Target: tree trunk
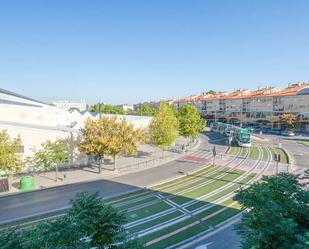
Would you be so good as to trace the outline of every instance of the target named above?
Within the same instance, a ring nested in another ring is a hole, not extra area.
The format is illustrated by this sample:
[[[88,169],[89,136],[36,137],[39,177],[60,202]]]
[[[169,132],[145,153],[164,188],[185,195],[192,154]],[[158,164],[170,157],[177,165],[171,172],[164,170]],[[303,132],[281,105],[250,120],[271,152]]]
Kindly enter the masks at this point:
[[[114,160],[114,164],[113,171],[117,170],[116,169],[116,155],[113,155]]]

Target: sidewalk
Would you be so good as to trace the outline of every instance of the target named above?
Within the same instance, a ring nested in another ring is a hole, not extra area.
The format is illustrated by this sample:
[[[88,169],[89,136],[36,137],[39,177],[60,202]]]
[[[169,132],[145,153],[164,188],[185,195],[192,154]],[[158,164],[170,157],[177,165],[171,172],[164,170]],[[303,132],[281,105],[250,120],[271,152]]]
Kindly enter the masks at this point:
[[[56,181],[56,175],[55,171],[33,175],[36,183],[37,189],[41,189],[75,183],[84,182],[102,179],[108,179],[122,175],[144,170],[150,168],[156,167],[176,159],[183,156],[182,145],[188,141],[183,137],[178,137],[173,147],[163,153],[162,150],[155,146],[147,144],[138,146],[138,154],[135,156],[121,156],[116,161],[116,171],[113,171],[113,159],[108,157],[105,160],[104,165],[101,166],[102,168],[101,174],[98,173],[98,166],[94,165],[78,169],[59,171],[58,174],[58,181]],[[20,192],[19,187],[20,177],[13,177],[10,182],[10,191],[6,194]],[[198,139],[187,148],[188,152],[199,146],[200,140]],[[5,196],[5,193],[0,194]]]

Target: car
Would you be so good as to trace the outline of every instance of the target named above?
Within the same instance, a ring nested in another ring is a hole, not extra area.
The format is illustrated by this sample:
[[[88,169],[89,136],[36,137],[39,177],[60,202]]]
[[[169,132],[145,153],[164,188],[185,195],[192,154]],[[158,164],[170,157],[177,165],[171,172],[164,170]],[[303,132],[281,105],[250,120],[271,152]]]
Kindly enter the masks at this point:
[[[295,134],[293,130],[287,130],[289,129],[283,131],[282,130],[281,135],[286,136],[295,136]]]
[[[276,128],[272,129],[271,128],[270,133],[276,135],[280,135],[282,131],[279,129],[274,129]]]
[[[271,128],[267,126],[263,126],[262,128],[261,126],[261,131],[264,133],[270,133],[271,132]]]

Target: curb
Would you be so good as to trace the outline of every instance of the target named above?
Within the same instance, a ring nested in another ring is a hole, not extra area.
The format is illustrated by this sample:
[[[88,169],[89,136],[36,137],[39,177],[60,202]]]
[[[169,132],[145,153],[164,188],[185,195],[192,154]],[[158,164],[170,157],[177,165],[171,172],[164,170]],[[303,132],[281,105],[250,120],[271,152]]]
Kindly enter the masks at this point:
[[[286,155],[288,159],[288,163],[289,167],[290,168],[289,173],[293,172],[293,166],[295,162],[295,161],[294,159],[288,151],[289,150],[284,149],[286,148],[281,148],[284,152]]]

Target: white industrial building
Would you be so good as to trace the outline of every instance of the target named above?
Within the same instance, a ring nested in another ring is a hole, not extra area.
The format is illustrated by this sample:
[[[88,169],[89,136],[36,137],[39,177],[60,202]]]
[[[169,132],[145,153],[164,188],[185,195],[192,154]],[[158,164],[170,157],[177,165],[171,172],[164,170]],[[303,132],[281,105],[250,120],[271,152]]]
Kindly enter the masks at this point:
[[[87,109],[87,105],[85,101],[85,100],[81,99],[83,100],[77,101],[71,101],[65,100],[53,101],[52,104],[53,105],[58,108],[68,111],[74,109],[78,109],[80,111],[85,111]]]
[[[0,130],[6,130],[12,138],[20,136],[22,140],[23,149],[22,150],[25,157],[33,155],[33,151],[40,149],[42,143],[46,142],[48,140],[54,141],[58,138],[67,139],[70,141],[75,138],[80,134],[80,129],[84,127],[84,123],[88,118],[93,119],[97,119],[101,116],[97,113],[93,113],[86,111],[80,112],[76,110],[70,112],[42,102],[14,93],[6,90],[0,89]],[[120,120],[125,119],[136,127],[146,129],[151,121],[151,117],[118,115],[117,118]],[[102,117],[106,116],[110,117],[115,115],[102,114]]]

